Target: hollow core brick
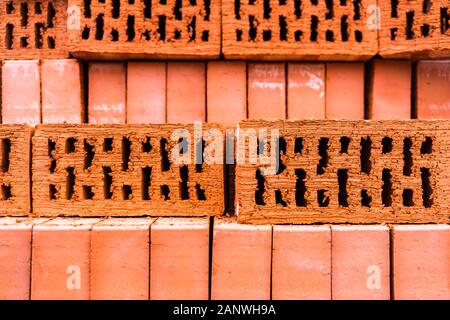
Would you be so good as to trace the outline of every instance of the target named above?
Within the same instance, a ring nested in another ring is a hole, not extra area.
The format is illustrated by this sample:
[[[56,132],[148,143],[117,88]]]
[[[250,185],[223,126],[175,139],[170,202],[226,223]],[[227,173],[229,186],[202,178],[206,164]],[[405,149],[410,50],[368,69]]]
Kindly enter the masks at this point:
[[[150,299],[155,300],[204,300],[208,299],[209,281],[209,220],[204,218],[160,218],[152,225],[151,234],[150,291]]]
[[[288,63],[288,77],[287,84],[288,88],[287,95],[287,119],[321,119],[325,118],[325,64],[321,63],[314,64],[312,63]]]
[[[372,299],[381,300],[390,299],[390,262],[389,229],[385,226],[346,226],[332,225],[332,300],[339,300]]]
[[[253,226],[222,222],[218,221],[214,226],[213,239],[211,298],[215,300],[266,300],[270,299],[270,292],[272,236],[272,230],[271,226]]]
[[[100,219],[57,218],[46,223],[33,227],[32,253],[31,294],[31,299],[36,300],[74,300],[79,299],[84,300],[89,299],[90,281],[90,249],[91,231],[92,225],[100,221]]]
[[[286,115],[286,90],[285,67],[285,63],[248,63],[248,119],[262,119],[266,118],[285,119]]]
[[[326,78],[326,119],[350,119],[354,120],[359,119],[364,119],[364,64],[360,63],[327,63]]]
[[[2,124],[27,124],[33,126],[39,124],[41,120],[41,89],[40,68],[38,60],[20,60],[16,61],[4,61],[2,69]]]
[[[137,124],[142,123],[166,123],[166,63],[162,62],[129,62],[127,69],[127,123]]]
[[[411,119],[411,61],[381,60],[375,60],[371,66],[371,73],[369,99],[369,119],[376,119],[385,120],[392,119]]]
[[[88,122],[94,124],[112,124],[125,123],[126,119],[126,71],[125,64],[121,63],[90,63],[89,68],[88,111]]]
[[[58,60],[44,60],[41,67],[42,89],[42,123],[79,123],[84,122],[84,110],[83,87],[80,63],[74,59],[62,59]]]
[[[242,120],[246,119],[247,115],[247,91],[246,87],[247,79],[246,62],[217,61],[219,62],[208,62],[207,69],[207,121],[211,122],[224,124],[226,126],[236,126]]]
[[[329,226],[283,226],[275,225],[273,229],[272,279],[272,299],[279,300],[291,299],[296,300],[327,299],[331,299],[331,231]]]
[[[167,69],[167,123],[190,123],[194,121],[206,121],[206,84],[205,63],[201,62],[169,62]]]
[[[397,300],[429,300],[450,300],[450,225],[395,225],[392,230],[393,234],[393,297]]]

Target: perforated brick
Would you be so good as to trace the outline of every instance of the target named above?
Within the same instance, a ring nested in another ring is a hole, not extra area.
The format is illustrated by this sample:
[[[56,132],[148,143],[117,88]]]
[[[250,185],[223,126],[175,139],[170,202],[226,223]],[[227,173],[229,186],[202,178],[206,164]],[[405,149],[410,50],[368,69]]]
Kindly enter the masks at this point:
[[[450,54],[450,2],[447,0],[378,0],[381,21],[379,33],[379,54],[385,57],[413,58],[436,57],[448,57]]]
[[[20,216],[27,215],[30,211],[30,146],[32,130],[30,127],[23,125],[0,125],[0,194],[0,215],[13,216]]]
[[[220,0],[201,1],[191,0],[162,0],[158,1],[144,0],[133,1],[123,0],[69,0],[68,17],[68,26],[70,42],[70,52],[77,57],[86,58],[107,59],[149,58],[205,58],[220,57]]]
[[[239,146],[245,145],[246,152],[255,155],[257,151],[257,142],[249,145],[247,136],[253,136],[254,141],[259,140],[260,149],[258,159],[269,149],[280,154],[280,163],[275,174],[265,176],[267,164],[256,161],[250,164],[248,155],[245,164],[241,159],[236,168],[236,189],[238,218],[240,222],[249,223],[393,223],[448,222],[450,218],[448,211],[450,200],[448,189],[450,182],[450,166],[448,154],[450,122],[413,120],[405,121],[308,121],[296,121],[245,121],[240,124]],[[258,131],[266,127],[268,136],[272,135],[274,129],[279,129],[278,150],[274,145],[270,148],[261,149],[268,140],[262,136],[258,139]]]
[[[310,60],[323,60],[327,59],[340,60],[365,60],[377,53],[377,31],[375,25],[368,27],[368,15],[375,10],[376,0],[343,0],[339,1],[311,0],[304,1],[298,0],[251,0],[247,1],[239,0],[222,0],[222,24],[223,52],[226,58],[252,58],[260,60],[285,59],[299,58]]]
[[[33,140],[33,213],[42,216],[64,215],[69,216],[140,216],[144,215],[161,216],[201,216],[221,214],[224,210],[224,174],[222,165],[205,160],[206,150],[213,147],[214,139],[205,136],[202,142],[195,136],[193,125],[66,125],[39,125],[36,130]],[[178,129],[186,129],[191,136],[190,143],[183,144],[183,139],[171,135]],[[178,164],[173,161],[172,155],[181,153],[190,159]],[[202,127],[204,136],[209,128],[215,128],[221,131],[220,127],[206,124]],[[200,161],[198,156],[194,158],[194,151],[204,151]],[[219,150],[214,155],[223,160],[223,150]],[[180,151],[182,145],[189,147]]]
[[[2,0],[0,3],[0,59],[23,59],[54,58],[68,58],[66,29],[67,15],[67,0]]]

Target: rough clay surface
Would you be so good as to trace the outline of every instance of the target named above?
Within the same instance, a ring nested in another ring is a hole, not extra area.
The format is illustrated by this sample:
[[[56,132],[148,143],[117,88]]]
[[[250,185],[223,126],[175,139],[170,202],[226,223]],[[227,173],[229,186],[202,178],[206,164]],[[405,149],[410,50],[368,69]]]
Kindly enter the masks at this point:
[[[51,58],[68,58],[66,29],[67,13],[67,0],[29,0],[25,1],[21,0],[0,0],[0,60],[7,59],[28,59]]]
[[[237,164],[236,175],[237,212],[239,222],[256,224],[269,223],[279,224],[288,223],[408,223],[449,222],[448,205],[450,201],[449,184],[450,186],[449,139],[450,122],[413,120],[407,121],[305,121],[245,121],[240,124],[241,135],[246,130],[263,128],[280,130],[280,154],[281,162],[277,174],[264,176],[260,175],[261,164]],[[256,154],[256,147],[249,150],[247,138],[245,151]],[[244,140],[243,134],[239,140]]]
[[[298,58],[308,60],[366,60],[377,53],[377,28],[367,28],[368,14],[372,5],[376,4],[376,0],[338,1],[304,1],[292,0],[276,1],[272,0],[262,1],[222,0],[222,44],[225,57],[230,58],[248,58],[262,60],[268,60]]]
[[[147,58],[209,58],[220,57],[220,0],[205,1],[172,0],[150,1],[133,1],[133,5],[124,0],[116,1],[107,0],[102,3],[98,0],[85,1],[81,0],[69,0],[68,17],[67,27],[69,32],[70,44],[70,52],[77,57],[84,58],[108,59]]]
[[[70,216],[139,216],[145,215],[160,216],[201,216],[221,214],[224,210],[224,173],[222,164],[207,164],[204,158],[201,165],[196,165],[192,157],[191,164],[176,164],[171,161],[172,149],[178,145],[178,141],[171,141],[171,135],[175,129],[186,129],[193,133],[193,125],[89,125],[39,125],[33,138],[33,214],[41,216],[65,215]],[[203,124],[203,135],[208,128],[222,129],[217,126]],[[212,141],[204,137],[204,151]],[[194,138],[192,137],[189,152],[193,153]]]

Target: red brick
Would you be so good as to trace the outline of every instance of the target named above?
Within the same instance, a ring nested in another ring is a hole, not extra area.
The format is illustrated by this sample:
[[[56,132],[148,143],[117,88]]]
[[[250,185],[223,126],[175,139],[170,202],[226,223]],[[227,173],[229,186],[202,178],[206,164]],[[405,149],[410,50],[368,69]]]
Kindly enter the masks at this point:
[[[42,87],[42,123],[80,123],[84,122],[84,114],[83,85],[81,75],[81,67],[79,61],[72,59],[62,59],[58,60],[44,60],[41,67]]]
[[[360,63],[327,63],[326,78],[326,119],[364,119],[364,64]]]
[[[287,115],[287,119],[325,119],[325,64],[301,63],[288,63],[288,70]]]
[[[390,298],[390,269],[389,229],[385,226],[344,226],[334,225],[332,228],[332,299],[337,300],[376,299],[378,300]]]
[[[246,119],[247,115],[247,88],[246,90],[247,77],[246,62],[237,62],[221,61],[219,62],[208,62],[207,69],[207,112],[208,122],[220,123],[229,126],[236,126],[242,120]]]
[[[412,300],[418,299],[421,300],[450,300],[450,225],[397,225],[393,227],[393,286],[394,290],[393,295],[394,299],[401,300],[405,299]]]
[[[275,64],[269,63],[250,63],[248,66],[248,119],[255,119],[272,118],[281,119],[285,119],[286,115],[286,90],[285,63],[279,63]]]
[[[219,222],[214,226],[213,245],[212,268],[212,279],[211,298],[215,300],[227,300],[231,299],[242,300],[266,300],[270,299],[271,258],[271,243],[272,233],[271,226],[257,226],[243,225],[232,223]]]
[[[371,80],[369,96],[369,118],[382,120],[393,119],[411,119],[411,61],[375,60],[371,68]]]
[[[21,61],[5,61],[2,68],[2,123],[7,124],[26,124],[34,126],[40,123],[41,92],[40,85],[40,68],[38,60],[26,60]]]
[[[91,238],[91,250],[90,279],[91,283],[90,298],[94,300],[105,299],[111,300],[124,299],[140,300],[143,299],[148,300],[149,296],[149,272],[150,250],[149,246],[150,238],[150,226],[154,219],[138,218],[114,218],[107,219],[93,226]]]
[[[195,219],[183,218],[160,218],[152,225],[151,234],[151,251],[150,298],[153,300],[163,300],[167,299],[176,300],[208,300],[209,261],[209,226],[208,219],[199,218]]]
[[[124,63],[91,63],[89,66],[89,80],[88,109],[89,123],[96,124],[108,124],[125,123],[126,117],[126,112],[125,108],[126,102],[126,69]]]
[[[417,112],[417,117],[420,119],[450,119],[450,60],[443,60],[441,61],[419,61],[417,65],[416,82],[417,94],[416,98]]]
[[[167,123],[190,123],[197,120],[202,121],[206,121],[206,76],[205,63],[197,62],[169,62],[167,70]]]
[[[272,298],[276,300],[281,299],[305,299],[309,300],[314,299],[331,299],[331,231],[329,226],[273,226],[273,233],[272,277]]]
[[[137,124],[138,123],[166,123],[166,63],[162,62],[129,62],[127,70],[127,123]]]

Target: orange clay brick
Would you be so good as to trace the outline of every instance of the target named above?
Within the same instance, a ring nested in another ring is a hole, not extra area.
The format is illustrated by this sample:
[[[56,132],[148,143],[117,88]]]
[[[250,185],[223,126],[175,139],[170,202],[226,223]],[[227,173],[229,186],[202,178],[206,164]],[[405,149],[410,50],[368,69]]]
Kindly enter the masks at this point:
[[[56,60],[44,60],[41,67],[42,105],[42,123],[80,123],[84,122],[84,104],[83,87],[80,64],[77,60],[71,59],[60,59]]]
[[[390,266],[389,229],[385,226],[346,226],[332,225],[332,296],[333,300],[378,299],[386,300],[390,298]]]
[[[126,122],[131,124],[164,123],[166,122],[166,63],[162,62],[128,62],[127,73],[127,118]]]
[[[275,225],[273,229],[272,279],[272,299],[277,300],[291,299],[296,300],[327,299],[331,299],[331,231],[329,226],[281,226]]]
[[[266,300],[270,299],[271,258],[272,226],[253,226],[243,225],[216,220],[214,227],[213,238],[211,299],[216,300]]]
[[[140,300],[149,300],[149,294],[150,226],[154,219],[140,218],[113,218],[106,219],[94,225],[92,229],[91,238],[90,271],[90,298],[94,300],[104,299],[109,300],[127,299]]]
[[[196,218],[192,219],[186,218],[159,218],[152,226],[151,234],[150,295],[150,299],[155,300],[208,300],[209,261],[209,226],[208,219]]]
[[[397,300],[450,300],[450,225],[397,225],[392,228],[393,238],[393,297]]]

